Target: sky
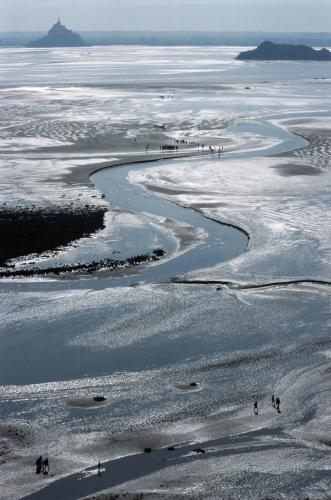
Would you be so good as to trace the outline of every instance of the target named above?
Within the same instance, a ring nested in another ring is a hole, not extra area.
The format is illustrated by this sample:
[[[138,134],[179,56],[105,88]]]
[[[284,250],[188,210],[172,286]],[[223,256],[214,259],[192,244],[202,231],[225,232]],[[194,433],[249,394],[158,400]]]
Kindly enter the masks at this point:
[[[62,24],[74,31],[96,31],[131,30],[172,31],[184,30],[207,31],[280,31],[331,32],[331,0],[0,0],[0,31],[48,31],[60,16]]]

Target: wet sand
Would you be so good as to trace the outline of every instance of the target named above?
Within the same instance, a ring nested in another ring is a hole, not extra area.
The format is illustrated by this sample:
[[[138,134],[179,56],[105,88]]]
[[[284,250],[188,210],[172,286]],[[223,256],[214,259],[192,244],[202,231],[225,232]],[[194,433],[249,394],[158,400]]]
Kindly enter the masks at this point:
[[[323,165],[317,167],[316,162],[309,164],[314,155],[319,154],[324,147],[330,149],[330,131],[319,131],[307,128],[295,129],[297,133],[310,141],[310,145],[300,150],[278,155],[280,162],[275,168],[280,176],[309,175],[320,175]],[[170,425],[169,429],[165,426],[152,432],[147,431],[134,436],[122,436],[104,443],[104,449],[111,448],[119,453],[136,453],[138,459],[144,446],[150,445],[157,450],[154,456],[171,453],[159,448],[185,440],[193,440],[196,435],[195,430],[186,433],[182,426]],[[252,418],[245,415],[236,415],[236,411],[230,411],[215,415],[195,420],[195,426],[200,427],[200,434],[207,434],[215,439],[206,446],[213,450],[219,445],[215,440],[225,436],[247,432],[255,425],[251,423]],[[113,493],[94,494],[92,498],[100,500],[111,500],[115,498],[125,498],[135,500],[139,498],[170,498],[187,498],[187,494],[181,495],[171,490],[171,484],[164,485],[164,479],[160,483],[160,478],[147,479],[147,484],[143,484],[146,479],[142,479],[140,484],[131,485],[121,490],[117,488]],[[57,179],[48,178],[47,182],[83,185],[92,185],[88,175],[101,168],[134,162],[153,161],[164,158],[169,158],[168,154],[161,155],[149,152],[147,153],[133,153],[120,160],[116,159],[102,163],[73,167],[70,172]],[[172,482],[172,486],[184,486],[188,488],[195,482],[199,482],[199,472],[192,467],[192,476],[188,475],[186,480],[182,476],[172,477],[170,471],[166,479]],[[23,457],[16,454],[14,458],[8,455],[8,462],[15,460],[18,466],[26,465],[27,470],[31,471],[32,457],[27,456],[30,444],[27,440],[22,451]],[[56,457],[52,458],[52,471],[55,477],[60,477],[66,471],[70,470],[71,464],[66,464],[61,462],[62,466],[58,465]],[[2,431],[6,439],[13,434],[16,441],[24,431],[18,428],[13,431],[7,428]],[[77,397],[77,407],[92,408],[96,404],[86,400],[79,402]],[[268,414],[265,419],[260,419],[257,425],[267,430],[270,423]],[[178,384],[177,390],[194,392],[197,388],[190,389],[188,384]],[[190,452],[195,448],[206,445],[203,440],[189,447]],[[24,226],[25,216],[21,214],[16,216],[20,226]],[[128,140],[123,138],[118,143],[118,147],[125,149]],[[46,218],[47,231],[53,232],[53,228],[50,223],[51,219]],[[166,486],[170,487],[168,494],[159,490]],[[83,212],[72,221],[73,226],[78,218],[82,219]],[[157,188],[146,184],[147,188],[157,192]],[[150,488],[160,488],[152,493],[145,490]],[[198,202],[196,208],[203,207],[208,205]],[[193,153],[182,153],[178,156],[187,156]],[[38,215],[43,219],[45,214],[41,211]],[[144,472],[139,464],[140,473],[144,476]],[[225,450],[223,456],[232,454]],[[101,443],[95,443],[94,448],[98,447]],[[64,211],[61,218],[67,215]],[[183,244],[187,243],[183,236]],[[221,201],[217,206],[223,206]],[[73,234],[69,231],[71,239]],[[238,211],[243,207],[238,206]],[[87,213],[90,207],[86,207]],[[76,406],[73,400],[72,406]],[[177,193],[181,192],[179,187]]]
[[[288,120],[283,123],[287,127],[289,131],[306,139],[310,144],[300,149],[274,155],[273,158],[280,158],[281,162],[277,165],[272,167],[276,170],[280,176],[287,177],[304,175],[311,176],[321,175],[324,169],[328,167],[328,163],[331,152],[331,133],[330,129],[324,128],[310,128],[310,119],[300,121],[301,125],[306,125],[306,128],[296,128],[296,120]],[[290,160],[288,162],[284,161],[286,159]]]
[[[50,178],[46,180],[49,182],[64,182],[69,184],[88,185],[93,185],[93,184],[89,177],[94,173],[100,170],[119,166],[123,165],[144,163],[158,161],[168,159],[194,156],[207,155],[211,153],[208,151],[184,151],[176,153],[172,152],[162,153],[164,154],[156,153],[150,150],[146,153],[134,152],[136,153],[130,153],[130,148],[128,148],[129,153],[124,157],[112,159],[101,163],[93,164],[93,161],[88,165],[72,167],[69,172],[56,179]],[[119,149],[127,150],[127,143],[124,139],[119,144]],[[148,142],[152,142],[150,137]]]

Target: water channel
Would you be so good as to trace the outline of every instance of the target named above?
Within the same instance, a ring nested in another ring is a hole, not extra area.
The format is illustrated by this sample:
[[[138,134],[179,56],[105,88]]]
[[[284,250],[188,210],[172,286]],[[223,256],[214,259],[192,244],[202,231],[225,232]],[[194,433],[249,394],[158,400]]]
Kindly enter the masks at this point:
[[[130,171],[142,169],[141,164],[132,164],[99,171],[91,176],[92,181],[100,192],[104,193],[106,201],[122,209],[138,213],[146,212],[158,216],[167,217],[191,226],[201,228],[208,234],[202,242],[183,254],[150,267],[142,271],[139,276],[131,276],[113,280],[114,284],[109,286],[125,286],[138,282],[159,282],[168,280],[172,277],[204,267],[209,267],[221,262],[231,259],[244,252],[247,247],[249,239],[246,233],[238,228],[223,224],[205,217],[193,210],[182,207],[129,182],[127,177]],[[241,123],[231,125],[228,130],[249,131],[254,134],[276,138],[279,142],[268,149],[268,154],[275,154],[285,151],[289,151],[307,145],[307,141],[265,120],[260,120],[253,123]],[[235,151],[226,154],[226,159],[246,158],[266,155],[266,149],[241,152]],[[219,158],[217,154],[209,156],[208,161],[222,162],[224,157]],[[162,164],[178,161],[194,162],[195,158],[175,160],[164,160]],[[160,162],[144,163],[143,168],[153,168]],[[197,161],[201,161],[201,157],[197,157]]]
[[[159,162],[131,164],[100,170],[91,175],[91,180],[99,191],[105,195],[105,199],[114,206],[137,214],[148,213],[157,216],[166,217],[187,225],[204,229],[206,236],[203,241],[181,255],[162,259],[155,265],[148,266],[144,269],[134,274],[120,277],[91,279],[91,277],[74,281],[28,281],[2,282],[2,291],[17,289],[21,290],[76,289],[89,288],[98,289],[122,286],[128,286],[140,283],[151,283],[168,281],[175,276],[187,273],[196,269],[212,266],[216,264],[233,258],[245,251],[249,241],[248,235],[240,229],[206,218],[196,211],[182,207],[150,192],[137,185],[130,183],[127,177],[130,171],[155,167]],[[271,123],[268,119],[261,119],[248,123],[234,123],[229,127],[229,131],[251,132],[253,137],[256,134],[266,137],[276,138],[278,142],[267,149],[251,149],[230,151],[224,156],[226,160],[242,158],[244,160],[248,158],[275,154],[299,148],[308,144],[306,140],[296,135],[290,133],[284,129]],[[177,160],[163,160],[162,164],[178,161],[192,162],[196,160],[201,161],[201,156]],[[215,154],[208,157],[204,157],[206,161],[215,161],[222,162],[223,158]]]

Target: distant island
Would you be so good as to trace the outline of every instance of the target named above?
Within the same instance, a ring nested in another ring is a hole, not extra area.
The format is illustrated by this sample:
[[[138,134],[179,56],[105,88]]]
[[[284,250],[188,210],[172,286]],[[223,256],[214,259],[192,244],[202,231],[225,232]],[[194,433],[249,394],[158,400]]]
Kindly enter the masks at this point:
[[[287,60],[310,61],[331,61],[331,52],[324,48],[320,50],[316,50],[306,45],[278,44],[268,41],[264,41],[255,49],[242,52],[235,58],[239,60]]]
[[[83,47],[89,46],[81,37],[81,36],[75,33],[71,30],[68,30],[65,26],[61,24],[60,19],[58,19],[58,22],[49,30],[47,35],[35,41],[30,42],[27,46],[29,48],[36,48],[59,47]]]

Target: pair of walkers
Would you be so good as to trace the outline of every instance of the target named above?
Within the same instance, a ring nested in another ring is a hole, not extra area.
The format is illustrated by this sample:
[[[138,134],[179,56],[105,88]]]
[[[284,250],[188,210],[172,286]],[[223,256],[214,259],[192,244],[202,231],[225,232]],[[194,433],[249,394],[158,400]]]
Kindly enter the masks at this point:
[[[49,462],[47,456],[44,461],[41,455],[37,458],[36,465],[36,473],[38,474],[42,472],[45,475],[47,475],[49,471]]]
[[[277,397],[276,400],[274,395],[272,395],[272,404],[273,408],[275,408],[280,414],[280,398]],[[258,415],[258,402],[257,399],[254,403],[254,414]]]

